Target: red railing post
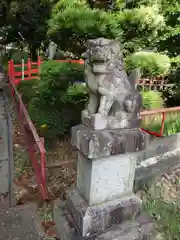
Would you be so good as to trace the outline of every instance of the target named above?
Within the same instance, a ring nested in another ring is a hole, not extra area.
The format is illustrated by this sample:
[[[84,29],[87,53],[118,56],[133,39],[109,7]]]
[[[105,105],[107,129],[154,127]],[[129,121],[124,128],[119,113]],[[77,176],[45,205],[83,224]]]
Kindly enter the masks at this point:
[[[40,56],[38,56],[37,66],[38,70],[38,75],[40,75],[40,72],[41,60]]]
[[[40,151],[41,157],[40,162],[41,160],[40,164],[41,172],[42,179],[42,183],[45,188],[46,185],[46,161],[45,157],[46,158],[44,150],[42,150],[45,149],[44,146],[44,138],[42,137],[40,137],[41,143],[43,145],[43,149],[39,149],[41,150]]]
[[[28,77],[31,77],[31,61],[29,57],[27,62],[28,72]]]
[[[10,75],[11,80],[14,84],[15,76],[15,72],[14,61],[12,60],[9,61],[10,71],[9,73]]]
[[[160,135],[163,136],[164,129],[165,119],[165,112],[162,112],[162,121],[160,131]]]
[[[14,90],[12,86],[13,81],[14,83],[15,77],[14,62],[15,61],[12,60],[8,61],[8,71],[9,85],[11,89],[11,93],[14,98],[14,93],[15,95]]]

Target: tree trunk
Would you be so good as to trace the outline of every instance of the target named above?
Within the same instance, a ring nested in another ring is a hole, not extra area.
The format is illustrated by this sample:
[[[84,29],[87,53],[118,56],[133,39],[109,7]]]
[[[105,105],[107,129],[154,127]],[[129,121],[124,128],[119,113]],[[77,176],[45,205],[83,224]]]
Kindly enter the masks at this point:
[[[37,60],[37,49],[39,49],[35,46],[31,46],[30,49],[30,55],[32,60],[35,61]]]

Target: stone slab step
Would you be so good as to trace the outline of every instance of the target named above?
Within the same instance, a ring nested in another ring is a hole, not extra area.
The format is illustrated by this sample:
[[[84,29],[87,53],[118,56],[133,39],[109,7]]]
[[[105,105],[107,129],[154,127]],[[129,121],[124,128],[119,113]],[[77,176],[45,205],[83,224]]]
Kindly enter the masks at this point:
[[[44,233],[34,205],[26,205],[22,206],[22,205],[17,207],[6,210],[0,211],[0,240],[39,240],[46,239],[46,237]]]
[[[58,234],[58,239],[65,240],[150,240],[152,239],[153,225],[152,219],[148,216],[143,215],[139,215],[136,219],[122,222],[124,223],[114,225],[111,227],[103,231],[100,231],[97,235],[97,233],[93,235],[88,236],[88,235],[83,237],[78,230],[76,224],[73,220],[69,212],[68,213],[66,202],[56,201],[54,205],[54,219],[56,226]]]

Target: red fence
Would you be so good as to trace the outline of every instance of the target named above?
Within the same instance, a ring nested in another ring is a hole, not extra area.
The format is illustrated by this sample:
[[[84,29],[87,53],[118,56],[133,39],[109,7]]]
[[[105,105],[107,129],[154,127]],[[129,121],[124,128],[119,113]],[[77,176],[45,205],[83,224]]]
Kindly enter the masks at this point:
[[[38,61],[36,62],[31,61],[29,57],[27,63],[24,64],[24,71],[22,68],[22,63],[20,64],[14,64],[14,61],[12,60],[11,59],[8,63],[8,76],[11,76],[11,78],[14,84],[17,85],[22,81],[22,75],[25,81],[26,80],[39,79],[39,71],[40,65],[44,62],[39,58],[41,57],[38,57]],[[54,61],[61,62],[66,62],[75,63],[84,64],[84,61],[82,60],[56,60]],[[17,68],[20,68],[20,70],[18,69],[17,71]]]
[[[44,145],[44,140],[38,136],[37,132],[34,126],[22,101],[21,97],[16,88],[12,80],[11,76],[9,76],[10,84],[11,90],[12,88],[12,93],[15,105],[16,105],[16,110],[19,122],[24,135],[27,146],[28,156],[29,154],[29,159],[31,160],[33,168],[35,172],[36,177],[36,181],[39,187],[43,199],[47,199],[46,177],[46,171],[45,167],[46,159],[46,151]]]

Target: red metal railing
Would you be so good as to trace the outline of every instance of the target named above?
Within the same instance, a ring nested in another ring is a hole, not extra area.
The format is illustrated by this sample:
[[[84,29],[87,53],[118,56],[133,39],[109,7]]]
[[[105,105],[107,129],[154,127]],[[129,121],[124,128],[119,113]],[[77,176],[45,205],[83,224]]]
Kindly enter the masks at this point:
[[[10,76],[10,86],[12,90],[13,99],[16,106],[16,110],[19,122],[20,122],[20,126],[23,132],[27,146],[28,156],[29,154],[29,159],[31,160],[33,168],[35,172],[36,177],[36,181],[38,185],[43,199],[47,199],[46,177],[46,165],[45,167],[46,161],[46,151],[44,145],[44,139],[39,137],[35,128],[22,101],[21,97],[16,88]]]
[[[41,65],[44,62],[40,59],[39,55],[38,58],[37,62],[32,62],[29,57],[26,64],[25,62],[24,66],[24,71],[22,71],[22,64],[14,64],[14,61],[12,60],[11,59],[8,63],[8,76],[11,76],[11,78],[14,84],[17,85],[22,81],[22,75],[24,75],[24,80],[40,79],[39,78],[39,69]],[[82,60],[54,60],[57,62],[64,62],[75,63],[84,64],[84,61]],[[21,71],[16,71],[16,67],[17,68],[20,67],[21,69]]]
[[[165,121],[167,116],[171,114],[176,114],[174,113],[180,112],[180,106],[176,107],[168,108],[166,108],[157,109],[146,111],[141,112],[141,116],[143,120],[146,117],[161,115],[161,124],[160,131],[158,133],[150,131],[151,130],[147,130],[142,128],[142,130],[147,132],[148,133],[157,137],[161,137],[163,136]]]

